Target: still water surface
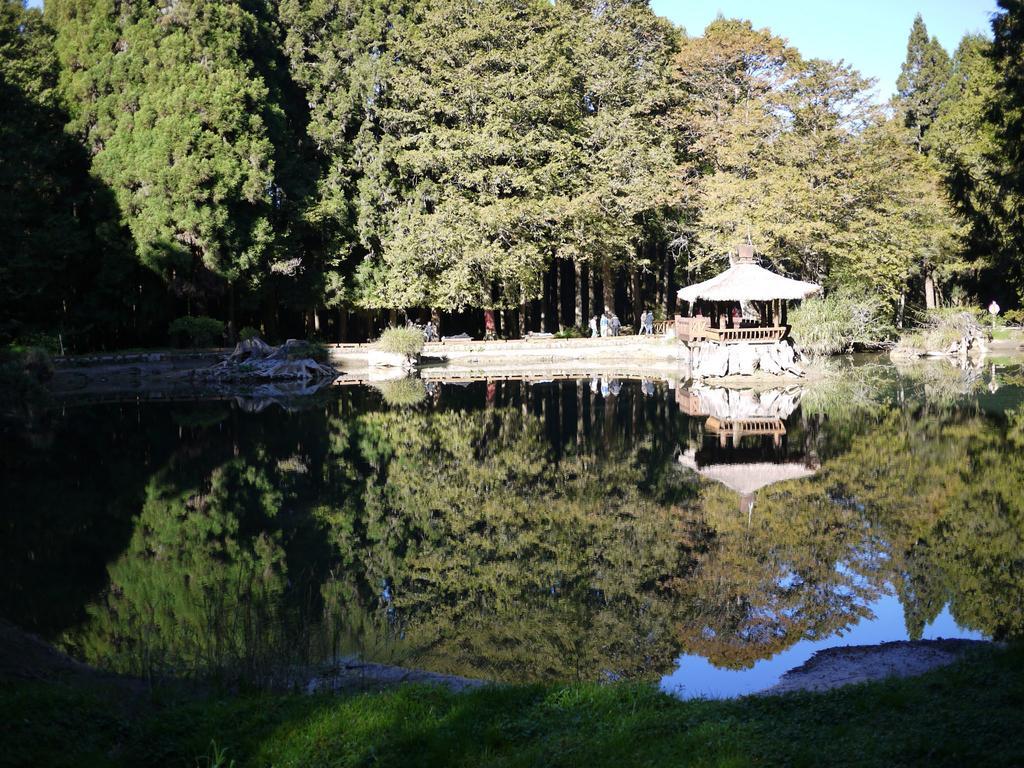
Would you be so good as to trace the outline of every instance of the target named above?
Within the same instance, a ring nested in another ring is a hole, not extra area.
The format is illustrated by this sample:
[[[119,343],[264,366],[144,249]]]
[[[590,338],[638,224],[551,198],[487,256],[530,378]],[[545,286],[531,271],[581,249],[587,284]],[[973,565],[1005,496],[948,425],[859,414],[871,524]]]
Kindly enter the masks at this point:
[[[1009,360],[993,369],[965,373],[943,363],[903,369],[876,363],[855,366],[821,384],[754,392],[641,381],[480,382],[337,387],[284,404],[247,399],[97,403],[75,397],[3,427],[2,599],[0,614],[95,665],[138,676],[212,676],[264,684],[286,671],[344,655],[502,681],[647,679],[683,695],[729,695],[761,689],[823,647],[922,637],[1015,637],[1024,631],[1024,369]]]

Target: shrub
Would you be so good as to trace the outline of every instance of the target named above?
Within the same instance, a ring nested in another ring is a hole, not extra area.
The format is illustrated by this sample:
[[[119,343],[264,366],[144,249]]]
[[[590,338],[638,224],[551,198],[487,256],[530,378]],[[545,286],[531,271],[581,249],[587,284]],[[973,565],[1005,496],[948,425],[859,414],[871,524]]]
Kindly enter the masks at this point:
[[[382,351],[411,356],[421,354],[425,341],[423,332],[416,328],[386,328],[376,343],[377,347]]]
[[[894,337],[894,329],[885,319],[885,306],[879,298],[864,294],[836,291],[824,297],[805,300],[801,305],[790,312],[793,338],[803,352],[813,355],[827,355],[853,351],[854,347],[875,347],[882,346]]]
[[[928,352],[945,352],[953,344],[965,338],[984,336],[981,311],[952,308],[928,310],[918,327],[902,335],[896,347],[897,353]]]
[[[286,345],[287,355],[289,359],[312,359],[322,363],[328,361],[328,350],[326,346],[316,341],[291,341]]]
[[[423,381],[417,378],[406,377],[382,382],[377,385],[386,404],[393,407],[410,407],[418,404],[426,398],[426,391]]]
[[[578,338],[584,338],[588,336],[588,333],[582,329],[576,326],[572,326],[563,329],[557,332],[554,336],[559,339]]]
[[[40,332],[20,336],[10,347],[12,351],[23,352],[36,348],[51,355],[57,355],[61,354],[61,344],[57,333]]]
[[[1014,310],[1009,310],[1002,315],[1004,322],[1008,325],[1024,325],[1024,309],[1016,309]]]
[[[186,316],[174,320],[169,327],[169,334],[174,344],[181,347],[206,347],[218,345],[222,342],[225,326],[223,322],[210,317],[200,316]]]
[[[250,326],[245,326],[239,331],[238,336],[239,340],[244,341],[261,336],[258,329]]]

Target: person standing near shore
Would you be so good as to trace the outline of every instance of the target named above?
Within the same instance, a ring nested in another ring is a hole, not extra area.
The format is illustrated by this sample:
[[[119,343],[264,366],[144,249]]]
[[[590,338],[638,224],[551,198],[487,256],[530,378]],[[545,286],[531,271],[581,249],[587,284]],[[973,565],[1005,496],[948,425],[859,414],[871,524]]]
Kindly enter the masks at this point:
[[[591,318],[589,322],[590,338],[595,338],[599,336],[598,325],[598,316],[594,314]]]
[[[621,328],[621,323],[617,315],[613,314],[612,315],[609,321],[610,329],[610,336],[618,336]]]
[[[609,319],[607,313],[600,316],[600,337],[606,337],[610,335],[610,330]]]

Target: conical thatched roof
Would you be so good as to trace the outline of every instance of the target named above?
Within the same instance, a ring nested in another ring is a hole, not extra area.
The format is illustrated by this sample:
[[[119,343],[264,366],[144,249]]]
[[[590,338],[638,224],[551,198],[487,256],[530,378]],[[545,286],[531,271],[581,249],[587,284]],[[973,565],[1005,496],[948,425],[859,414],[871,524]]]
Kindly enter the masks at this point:
[[[708,479],[722,484],[741,495],[749,495],[764,487],[780,482],[813,476],[818,471],[800,462],[774,463],[764,462],[741,464],[717,464],[701,467],[697,463],[692,452],[688,451],[681,454],[678,459],[680,464]]]
[[[776,299],[796,300],[803,299],[820,291],[822,287],[817,284],[783,277],[751,262],[740,261],[724,272],[709,280],[685,287],[678,291],[678,298],[691,303],[699,299],[711,301],[764,301]]]

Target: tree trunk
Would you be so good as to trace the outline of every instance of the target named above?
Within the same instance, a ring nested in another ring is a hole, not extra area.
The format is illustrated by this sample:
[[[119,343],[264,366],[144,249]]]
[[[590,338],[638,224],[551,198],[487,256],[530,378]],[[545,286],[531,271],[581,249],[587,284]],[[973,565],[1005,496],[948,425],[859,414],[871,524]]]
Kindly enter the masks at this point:
[[[575,282],[576,282],[574,294],[575,304],[575,312],[574,317],[576,326],[582,328],[586,328],[589,321],[588,298],[587,300],[589,290],[587,268],[579,263],[575,263],[574,267],[575,271]]]
[[[902,329],[904,326],[904,321],[906,298],[905,293],[901,293],[899,299],[896,320],[896,325],[898,329]]]
[[[631,274],[633,314],[634,326],[638,333],[641,325],[641,316],[645,310],[643,302],[642,275],[635,267],[630,270]]]
[[[666,280],[665,284],[666,316],[667,319],[672,319],[676,311],[677,305],[677,301],[675,275],[675,259],[668,251],[668,249],[662,246],[665,253],[665,260]]]
[[[235,344],[237,340],[237,334],[235,318],[235,287],[233,281],[229,285],[229,317],[227,327],[228,344]]]
[[[936,293],[935,289],[934,276],[930,270],[925,273],[925,297],[926,309],[930,310],[936,308]]]
[[[574,262],[564,259],[563,264],[564,281],[563,279],[563,310],[566,326],[577,326],[575,310],[576,306],[577,287],[578,281]]]
[[[612,269],[609,262],[606,261],[602,263],[602,289],[603,293],[602,297],[604,305],[603,310],[615,312],[615,295]]]

